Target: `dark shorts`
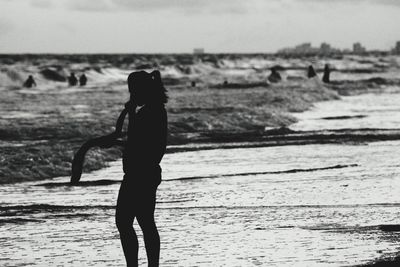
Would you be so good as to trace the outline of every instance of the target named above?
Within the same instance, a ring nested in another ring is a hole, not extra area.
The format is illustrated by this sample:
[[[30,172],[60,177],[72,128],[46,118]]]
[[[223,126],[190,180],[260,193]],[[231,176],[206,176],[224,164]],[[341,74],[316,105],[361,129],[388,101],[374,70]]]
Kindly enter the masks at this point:
[[[142,171],[131,174],[125,174],[119,191],[117,203],[117,213],[121,212],[135,216],[145,213],[154,213],[155,206],[156,200],[156,192],[159,185],[161,181],[161,169],[155,170],[154,169],[150,171],[149,170],[142,172]]]

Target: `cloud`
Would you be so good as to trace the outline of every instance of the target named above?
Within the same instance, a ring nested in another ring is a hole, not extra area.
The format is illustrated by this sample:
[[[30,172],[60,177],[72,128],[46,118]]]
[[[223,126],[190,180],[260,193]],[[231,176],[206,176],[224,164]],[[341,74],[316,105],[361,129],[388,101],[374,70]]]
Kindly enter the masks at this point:
[[[388,5],[392,5],[395,6],[400,7],[400,1],[398,0],[374,0],[374,2]]]
[[[237,12],[245,7],[241,0],[217,0],[219,1],[211,0],[167,0],[169,1],[161,0],[137,0],[133,1],[125,0],[112,0],[118,6],[135,10],[147,10],[174,9],[196,11],[218,11]]]
[[[54,4],[55,3],[50,0],[31,0],[31,4],[33,7],[46,8],[53,7]]]
[[[66,1],[65,6],[68,8],[72,10],[82,11],[97,12],[106,12],[115,11],[117,10],[117,6],[111,1],[105,0],[98,0],[94,1],[90,0],[71,0],[67,2]]]
[[[69,9],[81,11],[108,12],[118,11],[141,12],[171,11],[177,11],[194,14],[199,13],[242,13],[246,12],[247,4],[240,0],[95,0],[97,1],[89,0],[71,0],[65,3]],[[259,0],[252,0],[255,1]]]
[[[267,0],[249,0],[245,1],[241,0],[95,0],[29,0],[32,6],[43,8],[53,8],[56,6],[72,10],[86,12],[147,12],[170,11],[175,11],[193,14],[202,14],[206,13],[217,14],[235,13],[240,14],[248,12],[250,10],[255,10],[277,4],[283,8],[289,8],[303,4],[324,5],[353,5],[357,4],[374,5],[388,5],[400,7],[400,0]],[[0,0],[6,2],[11,0]],[[23,2],[28,0],[19,0]]]
[[[139,13],[151,12],[170,11],[193,15],[214,14],[243,14],[252,11],[271,11],[271,7],[277,7],[283,10],[293,8],[297,8],[302,4],[322,6],[321,5],[333,6],[340,5],[349,6],[361,4],[362,5],[388,5],[400,7],[400,0],[266,0],[198,0],[95,0],[31,0],[32,5],[39,7],[53,7],[56,5],[71,10],[85,12],[141,12]]]
[[[297,2],[311,2],[321,4],[328,4],[326,3],[333,4],[343,4],[341,3],[348,4],[365,4],[384,5],[391,5],[400,7],[400,1],[398,0],[333,0],[290,0],[288,1]],[[283,1],[285,0],[281,0],[279,1]]]

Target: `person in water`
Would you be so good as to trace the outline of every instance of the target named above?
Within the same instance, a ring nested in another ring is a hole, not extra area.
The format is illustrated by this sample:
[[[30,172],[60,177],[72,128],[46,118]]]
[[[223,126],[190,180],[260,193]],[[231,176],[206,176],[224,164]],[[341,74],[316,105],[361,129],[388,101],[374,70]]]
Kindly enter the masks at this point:
[[[159,70],[148,73],[144,71],[132,72],[128,77],[128,86],[130,94],[130,100],[125,106],[128,111],[129,122],[128,127],[128,134],[123,153],[123,165],[124,177],[119,192],[116,210],[116,225],[118,229],[127,266],[138,266],[138,239],[132,224],[135,218],[142,229],[149,266],[159,266],[160,244],[160,239],[154,218],[157,188],[161,181],[161,169],[159,164],[166,150],[167,136],[167,113],[165,107],[167,100],[166,90],[163,85]]]
[[[282,79],[282,78],[279,72],[278,72],[276,67],[273,67],[269,70],[271,70],[271,74],[268,77],[268,81],[272,83],[277,83],[281,81]]]
[[[35,81],[32,75],[29,75],[27,80],[24,82],[23,86],[27,88],[32,88],[34,86],[36,87],[37,86]]]
[[[324,72],[322,80],[325,83],[330,83],[330,72],[331,72],[330,68],[328,64],[325,64]]]
[[[87,78],[85,74],[82,74],[79,79],[79,82],[80,86],[85,86],[87,82]]]
[[[74,73],[72,72],[68,78],[68,82],[70,86],[76,86],[78,82],[78,81]]]
[[[311,64],[308,68],[308,71],[307,76],[309,79],[313,78],[317,76],[316,72]]]

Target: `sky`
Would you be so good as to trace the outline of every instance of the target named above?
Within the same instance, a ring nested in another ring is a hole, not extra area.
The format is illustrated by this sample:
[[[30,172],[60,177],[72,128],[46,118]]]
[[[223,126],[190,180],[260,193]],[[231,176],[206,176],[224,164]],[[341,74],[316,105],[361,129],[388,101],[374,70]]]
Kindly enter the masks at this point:
[[[315,46],[319,46],[321,42],[327,42],[338,48],[350,48],[354,42],[360,42],[369,49],[387,50],[393,47],[396,41],[400,41],[400,0],[0,0],[0,53],[191,53],[194,48],[204,48],[206,52],[247,53],[274,52],[281,48],[293,46],[305,42],[310,42]]]

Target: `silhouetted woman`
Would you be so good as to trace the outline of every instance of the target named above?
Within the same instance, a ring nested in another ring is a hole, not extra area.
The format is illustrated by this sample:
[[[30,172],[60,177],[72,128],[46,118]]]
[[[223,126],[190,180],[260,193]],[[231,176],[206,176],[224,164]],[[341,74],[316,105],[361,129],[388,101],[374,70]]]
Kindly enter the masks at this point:
[[[132,224],[135,218],[142,229],[148,260],[148,266],[159,266],[160,240],[154,217],[154,213],[156,201],[156,190],[161,181],[161,169],[159,164],[166,150],[167,128],[167,113],[164,105],[167,101],[166,91],[162,83],[160,73],[156,71],[149,73],[141,71],[131,73],[128,77],[128,84],[130,95],[130,100],[126,105],[129,115],[128,138],[123,155],[123,163],[124,177],[119,192],[116,211],[116,224],[119,231],[123,249],[128,266],[138,266],[138,239]]]

